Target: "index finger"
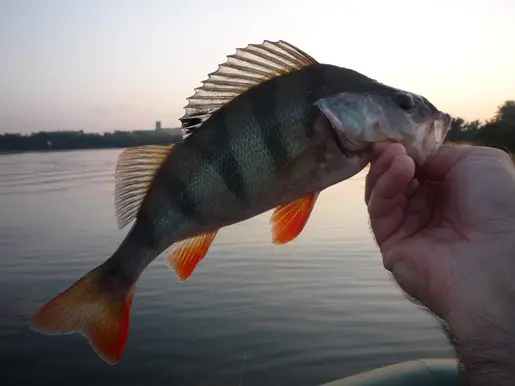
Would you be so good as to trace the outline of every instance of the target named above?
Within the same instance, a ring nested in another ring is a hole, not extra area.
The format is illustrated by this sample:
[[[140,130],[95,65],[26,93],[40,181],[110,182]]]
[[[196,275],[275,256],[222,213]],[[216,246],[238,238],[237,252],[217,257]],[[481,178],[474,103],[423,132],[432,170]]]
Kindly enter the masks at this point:
[[[391,166],[393,160],[397,155],[406,154],[406,150],[400,143],[383,142],[372,145],[372,151],[373,155],[369,172],[366,177],[365,192],[365,202],[367,205],[370,199],[371,192],[382,174]]]

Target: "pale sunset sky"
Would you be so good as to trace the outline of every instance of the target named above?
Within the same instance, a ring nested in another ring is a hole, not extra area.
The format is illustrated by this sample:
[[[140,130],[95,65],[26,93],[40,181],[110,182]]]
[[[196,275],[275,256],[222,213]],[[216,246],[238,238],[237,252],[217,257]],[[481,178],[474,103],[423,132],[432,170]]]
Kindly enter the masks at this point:
[[[299,47],[320,61],[354,69],[387,84],[424,95],[440,109],[468,120],[489,118],[506,99],[515,99],[515,0],[333,0],[306,1],[298,0],[225,1],[127,0],[0,0],[0,132],[29,132],[41,130],[81,129],[87,131],[137,130],[152,129],[156,120],[161,120],[164,127],[178,127],[186,100],[207,76],[237,48],[267,40],[285,40]]]

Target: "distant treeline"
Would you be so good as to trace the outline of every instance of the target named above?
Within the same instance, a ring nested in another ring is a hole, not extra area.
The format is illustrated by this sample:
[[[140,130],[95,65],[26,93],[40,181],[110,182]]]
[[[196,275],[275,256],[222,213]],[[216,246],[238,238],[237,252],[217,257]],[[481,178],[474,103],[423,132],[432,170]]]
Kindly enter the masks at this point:
[[[447,137],[447,141],[456,142],[465,142],[475,145],[479,145],[495,147],[511,153],[515,153],[515,100],[508,100],[498,107],[497,111],[494,117],[482,123],[478,121],[467,122],[458,117],[454,119]]]
[[[151,131],[117,131],[110,133],[85,133],[81,131],[64,131],[46,132],[42,131],[31,134],[6,134],[0,135],[0,152],[79,149],[110,148],[121,148],[155,144],[165,144],[176,143],[182,139],[182,132],[178,129],[173,132],[157,130]],[[476,145],[490,146],[502,149],[510,153],[515,153],[515,100],[509,100],[499,107],[494,117],[484,122],[477,121],[467,122],[458,117],[454,119],[446,140],[452,142],[465,142]]]
[[[56,131],[48,132],[42,131],[30,134],[6,134],[0,135],[0,152],[34,151],[51,150],[88,149],[133,147],[145,145],[176,143],[182,139],[181,131],[178,129],[173,132],[165,131],[119,131],[104,133],[86,133],[82,131]]]

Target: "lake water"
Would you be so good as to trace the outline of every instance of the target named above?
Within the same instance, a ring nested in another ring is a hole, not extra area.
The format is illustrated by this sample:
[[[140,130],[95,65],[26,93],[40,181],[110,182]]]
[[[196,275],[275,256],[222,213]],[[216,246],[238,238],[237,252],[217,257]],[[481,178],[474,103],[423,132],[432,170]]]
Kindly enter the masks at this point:
[[[322,193],[306,228],[296,241],[284,246],[272,246],[269,220],[270,212],[221,230],[207,255],[188,282],[180,284],[161,256],[150,265],[139,280],[132,310],[131,329],[124,356],[117,366],[108,366],[96,356],[85,339],[78,335],[48,337],[27,329],[30,319],[41,306],[84,274],[109,257],[129,229],[118,230],[113,209],[114,171],[119,150],[108,150],[0,155],[0,386],[54,385],[170,385],[281,385],[312,386],[379,366],[422,357],[453,357],[453,351],[431,316],[407,300],[384,269],[370,230],[363,198],[365,172]]]

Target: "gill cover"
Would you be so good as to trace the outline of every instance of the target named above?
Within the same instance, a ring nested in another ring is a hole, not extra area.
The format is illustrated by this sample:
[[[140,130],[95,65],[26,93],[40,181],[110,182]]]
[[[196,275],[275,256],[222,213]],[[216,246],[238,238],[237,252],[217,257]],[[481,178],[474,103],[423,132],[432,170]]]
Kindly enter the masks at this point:
[[[404,143],[408,152],[418,164],[423,164],[428,156],[436,153],[443,142],[450,127],[450,117],[446,114],[439,111],[423,98],[407,92],[400,91],[396,94],[380,94],[376,95],[361,93],[352,93],[344,92],[318,100],[315,104],[329,120],[337,136],[345,148],[349,150],[357,150],[365,148],[368,144],[388,140]],[[407,106],[401,105],[394,96],[401,95],[411,100],[411,104]]]
[[[371,95],[344,92],[329,97],[318,100],[315,104],[330,121],[344,147],[350,150],[358,150],[364,147],[369,143],[384,140],[390,137],[388,134],[393,132],[382,108]]]

